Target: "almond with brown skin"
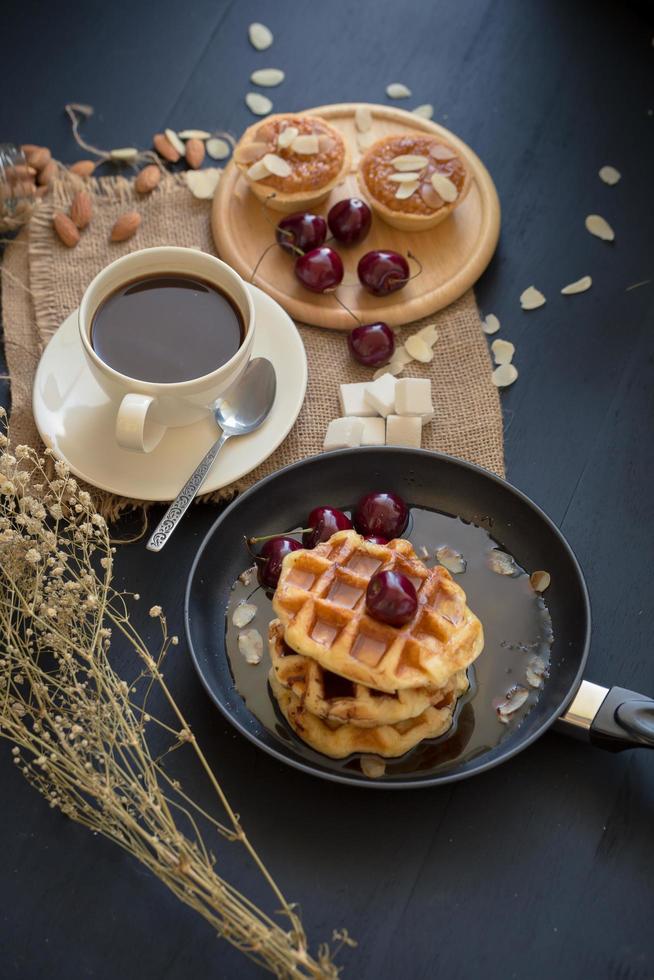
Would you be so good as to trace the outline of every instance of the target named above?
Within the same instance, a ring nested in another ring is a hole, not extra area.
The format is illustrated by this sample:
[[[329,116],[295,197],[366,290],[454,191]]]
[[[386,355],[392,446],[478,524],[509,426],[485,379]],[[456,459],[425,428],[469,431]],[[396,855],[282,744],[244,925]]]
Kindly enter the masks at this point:
[[[69,167],[69,171],[72,173],[82,177],[88,177],[92,175],[95,169],[96,165],[95,161],[84,159],[76,162]]]
[[[73,198],[70,209],[70,217],[79,230],[84,229],[90,222],[92,215],[92,203],[89,194],[84,191],[78,191]]]
[[[138,212],[132,211],[122,214],[116,221],[111,231],[110,240],[113,242],[122,242],[131,238],[137,230],[141,222],[141,217]]]
[[[37,181],[39,185],[47,185],[56,176],[57,170],[57,166],[54,160],[51,159],[39,173],[37,177]]]
[[[165,135],[161,133],[157,133],[153,138],[153,143],[154,147],[161,157],[170,162],[175,163],[180,159],[180,155],[170,142]]]
[[[203,162],[205,155],[205,146],[203,142],[196,138],[190,138],[186,144],[185,155],[187,163],[192,169],[199,169]]]
[[[80,242],[80,234],[78,229],[70,217],[60,212],[56,212],[53,216],[53,226],[56,233],[63,244],[69,248],[73,248]]]
[[[25,157],[37,150],[43,149],[40,145],[32,144],[22,144],[20,148],[22,152]]]
[[[150,193],[159,184],[161,177],[161,170],[157,165],[151,164],[142,169],[137,176],[134,182],[135,190],[140,193]]]
[[[46,147],[37,147],[29,153],[25,153],[27,164],[31,167],[35,168],[36,171],[41,171],[50,161],[52,159],[50,150]]]

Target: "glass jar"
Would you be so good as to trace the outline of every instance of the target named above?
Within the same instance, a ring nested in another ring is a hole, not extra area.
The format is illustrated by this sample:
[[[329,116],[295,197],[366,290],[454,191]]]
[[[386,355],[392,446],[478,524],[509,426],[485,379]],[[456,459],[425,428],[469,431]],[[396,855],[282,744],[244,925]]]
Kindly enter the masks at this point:
[[[15,145],[8,143],[0,143],[0,231],[4,232],[17,230],[29,219],[36,201],[36,189],[33,172],[28,167],[24,153]]]

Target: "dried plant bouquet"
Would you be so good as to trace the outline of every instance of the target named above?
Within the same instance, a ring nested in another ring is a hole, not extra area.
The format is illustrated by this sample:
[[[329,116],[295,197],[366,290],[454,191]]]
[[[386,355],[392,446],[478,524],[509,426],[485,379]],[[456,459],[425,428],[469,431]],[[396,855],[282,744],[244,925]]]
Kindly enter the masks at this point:
[[[129,620],[128,603],[136,597],[112,587],[113,549],[106,521],[94,510],[91,496],[76,483],[64,465],[21,445],[12,450],[4,432],[0,434],[0,735],[12,743],[13,762],[54,808],[120,845],[150,869],[170,889],[248,957],[280,977],[337,977],[339,971],[326,944],[311,955],[298,912],[284,897],[246,835],[164,679],[161,665],[178,638],[169,634],[161,607],[153,605],[149,614],[160,622],[162,637],[158,651],[152,654]],[[237,841],[246,851],[269,886],[274,912],[268,915],[220,875],[214,849]],[[163,758],[180,747],[196,756],[220,805],[224,823],[194,802],[169,772]],[[119,637],[133,652],[137,670],[128,683],[111,665],[111,637]],[[337,948],[353,941],[343,932],[333,934]],[[152,713],[154,701],[162,701],[159,718]]]

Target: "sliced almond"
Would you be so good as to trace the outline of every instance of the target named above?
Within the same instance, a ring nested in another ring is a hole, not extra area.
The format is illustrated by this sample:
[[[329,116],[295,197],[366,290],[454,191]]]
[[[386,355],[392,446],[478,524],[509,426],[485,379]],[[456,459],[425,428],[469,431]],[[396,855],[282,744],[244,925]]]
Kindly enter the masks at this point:
[[[234,152],[234,159],[237,164],[249,164],[261,159],[267,151],[267,144],[263,142],[255,142],[247,143],[237,146]]]
[[[133,147],[123,147],[121,148],[117,148],[110,151],[110,155],[111,159],[117,162],[130,163],[135,161],[138,154],[138,149]]]
[[[205,130],[193,129],[186,129],[178,133],[179,138],[183,140],[193,139],[206,140],[210,138],[211,134]]]
[[[491,376],[492,383],[497,387],[502,388],[511,385],[518,378],[518,371],[514,364],[502,364],[495,369]]]
[[[490,569],[497,574],[508,576],[514,576],[518,571],[518,567],[515,560],[512,555],[495,548],[488,553],[487,562]]]
[[[432,185],[437,193],[448,203],[451,203],[457,199],[458,195],[458,189],[451,179],[439,172],[434,172],[430,178]]]
[[[391,374],[394,376],[400,373],[404,369],[404,365],[391,361],[391,362],[375,371],[373,375],[373,380],[376,380],[386,374]]]
[[[256,181],[270,177],[270,172],[262,159],[252,164],[246,172],[247,178],[252,181]]]
[[[593,235],[605,241],[612,241],[616,238],[614,231],[605,219],[599,215],[591,214],[586,217],[585,222],[586,229]]]
[[[406,351],[416,360],[422,363],[428,363],[434,358],[434,352],[425,340],[416,333],[406,339],[405,344]]]
[[[366,133],[371,129],[373,121],[371,110],[367,105],[358,105],[355,111],[355,116],[354,118],[356,130],[360,133]]]
[[[494,359],[496,365],[510,364],[515,352],[515,347],[511,342],[500,339],[495,339],[491,345],[491,349]]]
[[[551,582],[551,575],[546,571],[540,570],[532,573],[530,577],[530,583],[535,592],[543,593],[549,586]]]
[[[446,161],[456,157],[456,152],[450,147],[444,144],[435,143],[430,146],[429,153],[432,158],[438,161]]]
[[[500,320],[493,314],[488,314],[482,322],[482,328],[485,333],[491,335],[499,331],[500,327]]]
[[[428,103],[420,105],[412,110],[413,114],[426,119],[432,119],[434,111],[434,106]]]
[[[268,49],[273,44],[273,35],[269,28],[259,22],[255,22],[249,25],[248,34],[250,42],[255,49],[260,51]]]
[[[171,144],[182,157],[186,151],[182,141],[174,130],[169,128],[164,131],[167,138]]]
[[[570,295],[580,293],[588,290],[592,284],[592,278],[589,276],[585,276],[571,283],[561,289],[561,293],[564,295]]]
[[[278,148],[288,148],[299,134],[299,129],[294,126],[288,126],[280,132],[277,141]]]
[[[389,98],[396,99],[408,98],[412,94],[410,89],[402,83],[396,83],[398,82],[389,84],[386,88],[386,94]]]
[[[599,174],[600,179],[607,184],[612,186],[618,183],[621,178],[621,173],[615,168],[609,165],[600,167]]]
[[[248,664],[255,665],[261,662],[263,651],[263,639],[258,630],[251,628],[239,633],[237,641],[239,651]]]
[[[532,310],[540,307],[545,304],[546,300],[544,295],[532,285],[522,292],[520,296],[520,303],[523,310]]]
[[[192,170],[185,173],[186,182],[194,197],[201,199],[212,199],[221,176],[221,170],[216,168],[207,168],[207,169],[195,171]]]
[[[428,345],[433,346],[438,337],[438,330],[435,324],[429,324],[417,331],[417,336],[423,339]]]
[[[420,196],[426,205],[433,210],[439,210],[445,203],[442,197],[435,190],[430,180],[423,180],[420,186]]]
[[[276,154],[268,153],[263,157],[262,162],[269,172],[269,173],[282,178],[288,177],[292,172],[292,168],[289,162]]]
[[[412,182],[400,184],[394,196],[397,199],[403,200],[409,198],[419,188],[419,181],[414,181]]]
[[[376,140],[374,135],[372,131],[367,131],[369,132],[357,133],[357,145],[360,150],[364,151],[370,147]]]
[[[429,163],[427,156],[416,154],[402,154],[392,158],[391,163],[395,170],[402,172],[411,171],[420,171]]]
[[[215,137],[207,140],[206,145],[206,150],[208,155],[215,160],[219,160],[226,159],[230,153],[230,146],[227,141],[219,137]]]
[[[285,78],[285,74],[283,70],[275,68],[265,68],[253,71],[250,77],[250,81],[254,84],[263,87],[273,87],[277,86],[283,82]]]
[[[318,136],[318,150],[321,154],[325,154],[331,152],[337,144],[335,139],[325,133]]]
[[[319,137],[315,134],[302,134],[295,137],[291,145],[291,150],[296,153],[304,155],[310,155],[318,153],[319,147]]]
[[[465,572],[467,567],[467,563],[463,555],[454,549],[448,546],[440,546],[436,552],[436,557],[440,564],[453,574],[461,574]]]
[[[235,627],[241,629],[249,624],[253,620],[257,613],[258,609],[256,605],[252,603],[243,602],[239,602],[234,610],[232,617],[232,622]]]
[[[389,181],[400,183],[410,182],[419,180],[420,175],[418,172],[408,171],[406,172],[400,172],[389,176]]]
[[[256,92],[248,92],[245,97],[245,101],[247,106],[253,114],[261,116],[269,114],[273,107],[273,103],[268,97]]]

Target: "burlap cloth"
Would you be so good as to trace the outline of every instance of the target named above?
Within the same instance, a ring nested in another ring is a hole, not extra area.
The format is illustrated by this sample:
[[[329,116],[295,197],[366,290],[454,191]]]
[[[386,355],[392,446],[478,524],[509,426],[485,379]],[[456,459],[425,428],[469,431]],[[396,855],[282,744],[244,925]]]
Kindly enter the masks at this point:
[[[210,202],[194,199],[180,175],[166,177],[152,195],[141,197],[124,178],[103,178],[82,182],[93,195],[93,219],[77,247],[71,250],[61,244],[51,228],[54,210],[67,210],[76,187],[82,186],[79,178],[59,180],[32,217],[29,227],[5,252],[2,281],[2,305],[6,353],[10,377],[12,401],[10,433],[13,442],[41,445],[31,412],[32,381],[39,356],[54,331],[78,305],[85,288],[98,271],[114,259],[136,249],[165,244],[199,248],[214,253],[210,229]],[[476,463],[501,475],[504,471],[502,418],[497,389],[491,384],[491,364],[472,289],[447,309],[400,332],[402,336],[424,323],[435,322],[440,330],[433,361],[427,366],[414,361],[403,374],[431,378],[437,419],[423,430],[423,448],[445,452]],[[351,361],[342,333],[297,324],[309,358],[309,380],[305,402],[295,426],[283,444],[262,464],[236,483],[201,499],[218,501],[244,489],[266,475],[290,463],[320,452],[328,422],[339,414],[338,387],[341,382],[370,380],[371,371]],[[122,244],[110,244],[109,232],[118,214],[133,208],[141,213],[143,221],[135,237]],[[93,490],[101,512],[110,519],[140,502]]]

